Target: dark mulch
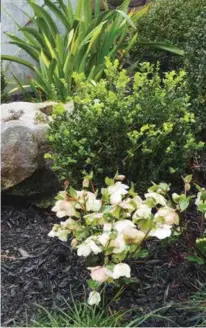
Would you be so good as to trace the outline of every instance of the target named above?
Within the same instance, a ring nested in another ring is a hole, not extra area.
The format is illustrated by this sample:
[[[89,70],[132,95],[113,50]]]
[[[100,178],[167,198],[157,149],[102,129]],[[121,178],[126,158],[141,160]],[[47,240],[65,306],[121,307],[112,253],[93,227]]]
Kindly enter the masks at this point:
[[[53,224],[58,220],[49,212],[40,210],[32,207],[24,208],[15,208],[11,206],[3,206],[2,211],[2,315],[2,325],[10,325],[14,320],[19,324],[24,325],[27,316],[31,320],[36,308],[34,304],[42,304],[46,307],[55,308],[56,304],[64,297],[68,298],[71,289],[75,297],[79,297],[82,292],[82,285],[85,281],[86,271],[84,268],[84,264],[77,260],[76,254],[70,251],[66,243],[48,237],[47,235]]]
[[[2,209],[2,326],[9,326],[14,325],[27,326],[30,320],[35,318],[37,309],[36,304],[40,304],[49,310],[54,309],[62,303],[62,297],[70,301],[71,291],[75,300],[84,298],[83,286],[88,276],[84,263],[81,259],[77,258],[76,253],[71,251],[67,244],[46,236],[57,219],[49,210],[41,210],[34,207],[21,207],[6,205]],[[199,234],[199,225],[198,220],[191,212],[189,216],[190,230],[181,240],[169,244],[161,245],[155,241],[147,243],[151,254],[147,262],[137,261],[131,263],[133,275],[140,280],[140,284],[128,285],[120,298],[118,307],[126,309],[137,308],[145,313],[163,306],[171,302],[185,301],[191,293],[196,291],[200,283],[206,283],[206,267],[188,262],[185,258],[193,241],[190,236]],[[184,317],[179,316],[178,311],[171,314],[180,317],[184,326]],[[161,322],[161,325],[168,325],[168,323]],[[112,297],[112,289],[108,293]]]

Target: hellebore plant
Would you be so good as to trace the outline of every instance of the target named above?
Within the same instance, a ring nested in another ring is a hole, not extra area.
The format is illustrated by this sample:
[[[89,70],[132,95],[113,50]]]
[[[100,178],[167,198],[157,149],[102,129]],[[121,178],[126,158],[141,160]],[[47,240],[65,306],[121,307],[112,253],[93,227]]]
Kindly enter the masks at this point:
[[[131,278],[131,272],[130,266],[122,261],[132,257],[138,257],[143,241],[147,238],[155,236],[161,240],[171,235],[173,225],[179,223],[179,218],[176,209],[172,208],[170,203],[165,196],[170,187],[166,184],[155,185],[149,188],[144,200],[137,195],[132,188],[122,183],[124,176],[118,175],[113,179],[105,178],[107,188],[101,188],[101,199],[97,199],[97,191],[90,192],[87,189],[91,183],[91,176],[87,176],[83,182],[84,189],[80,191],[75,190],[70,187],[69,192],[65,191],[59,193],[56,204],[53,209],[59,218],[65,217],[69,217],[66,221],[54,225],[49,234],[50,237],[57,237],[63,241],[67,241],[68,235],[72,234],[74,238],[71,243],[72,247],[77,248],[77,255],[85,257],[92,255],[103,254],[104,258],[103,264],[93,267],[88,267],[95,289],[105,282],[113,283],[122,277]],[[88,302],[91,305],[100,303],[100,294],[95,290],[90,293]]]
[[[70,187],[68,191],[63,191],[58,194],[56,204],[53,209],[58,218],[68,217],[67,220],[54,225],[48,235],[51,237],[57,237],[63,241],[67,241],[69,233],[74,237],[71,242],[71,246],[77,249],[77,255],[85,257],[100,255],[99,260],[99,265],[95,266],[90,266],[87,268],[90,272],[91,280],[89,280],[89,286],[93,289],[90,293],[88,301],[90,305],[98,305],[101,300],[100,293],[96,290],[104,283],[117,284],[119,279],[131,278],[131,269],[129,265],[123,261],[141,256],[141,246],[146,239],[153,237],[160,239],[164,239],[171,236],[174,226],[179,226],[179,217],[178,212],[185,210],[188,205],[191,197],[187,197],[186,193],[182,195],[172,194],[173,201],[167,196],[170,189],[169,185],[165,183],[155,184],[149,188],[143,199],[135,192],[133,186],[131,187],[121,182],[126,178],[122,175],[116,175],[114,179],[106,178],[105,181],[107,187],[101,189],[101,197],[97,200],[98,192],[94,188],[92,181],[92,174],[85,176],[83,183],[83,190],[78,191]],[[206,199],[202,200],[202,191],[199,191],[196,203],[199,207]],[[184,185],[190,186],[190,175]],[[91,185],[93,191],[87,191]]]

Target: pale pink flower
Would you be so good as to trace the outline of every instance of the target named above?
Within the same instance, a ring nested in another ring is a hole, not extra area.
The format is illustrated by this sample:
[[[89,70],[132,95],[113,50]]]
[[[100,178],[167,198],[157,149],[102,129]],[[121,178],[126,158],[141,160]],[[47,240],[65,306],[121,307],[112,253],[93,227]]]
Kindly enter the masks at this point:
[[[73,247],[75,247],[76,246],[78,242],[76,238],[74,238],[73,240],[72,238],[71,245]]]
[[[163,208],[160,208],[157,212],[154,217],[156,222],[157,221],[163,219],[165,224],[171,225],[174,224],[179,224],[179,217],[175,209],[166,207]]]
[[[115,176],[115,180],[122,181],[126,178],[125,175],[117,175],[119,176]]]
[[[93,280],[101,283],[106,282],[109,277],[107,273],[107,269],[105,267],[101,266],[96,266],[98,267],[88,267],[87,269],[91,271],[91,274],[90,275]]]

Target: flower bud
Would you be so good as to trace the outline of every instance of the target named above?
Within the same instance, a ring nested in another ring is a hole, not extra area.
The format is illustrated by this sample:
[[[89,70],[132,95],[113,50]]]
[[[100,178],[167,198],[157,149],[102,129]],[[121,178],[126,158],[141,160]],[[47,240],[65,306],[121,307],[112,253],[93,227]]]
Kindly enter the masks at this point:
[[[89,186],[89,179],[84,178],[86,179],[83,180],[83,186],[84,188],[88,188]]]
[[[115,180],[122,181],[126,178],[125,175],[117,175],[119,176],[115,176]]]
[[[71,245],[73,247],[75,247],[77,244],[78,243],[76,238],[74,238],[73,240],[72,238]]]

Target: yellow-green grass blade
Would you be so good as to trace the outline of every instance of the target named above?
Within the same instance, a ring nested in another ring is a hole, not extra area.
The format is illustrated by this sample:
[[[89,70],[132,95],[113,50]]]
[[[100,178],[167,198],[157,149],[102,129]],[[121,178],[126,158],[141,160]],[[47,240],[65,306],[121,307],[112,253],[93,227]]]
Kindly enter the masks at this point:
[[[45,20],[41,17],[36,17],[35,22],[35,23],[37,26],[39,30],[39,32],[41,36],[44,32],[47,36],[47,37],[50,41],[53,46],[55,46],[55,40],[56,34],[55,36],[52,34],[50,29]]]
[[[129,15],[124,12],[125,11],[120,10],[116,10],[116,12],[120,14],[127,22],[129,25],[135,29],[136,29],[136,27]]]

